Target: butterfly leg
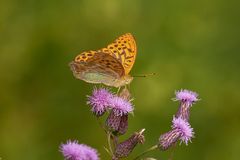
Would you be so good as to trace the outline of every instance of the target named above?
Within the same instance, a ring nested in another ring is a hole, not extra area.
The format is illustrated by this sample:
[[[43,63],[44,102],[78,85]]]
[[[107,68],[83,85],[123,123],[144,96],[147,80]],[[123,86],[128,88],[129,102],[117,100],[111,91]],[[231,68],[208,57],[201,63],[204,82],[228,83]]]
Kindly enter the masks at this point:
[[[130,89],[130,83],[127,85],[125,85],[125,89],[126,87],[129,91]]]
[[[122,87],[118,87],[117,94],[120,92],[121,88]]]

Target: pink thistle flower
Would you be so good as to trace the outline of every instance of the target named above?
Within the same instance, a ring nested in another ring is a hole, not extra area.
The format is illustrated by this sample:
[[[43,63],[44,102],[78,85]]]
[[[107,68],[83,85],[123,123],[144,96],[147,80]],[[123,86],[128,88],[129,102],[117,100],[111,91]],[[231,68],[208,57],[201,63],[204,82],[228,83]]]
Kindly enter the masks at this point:
[[[179,140],[181,140],[181,142],[184,142],[187,146],[189,141],[191,142],[191,138],[192,138],[194,134],[193,130],[188,122],[184,121],[181,117],[177,118],[174,117],[172,122],[173,122],[172,128],[173,129],[168,132],[161,135],[159,139],[159,145],[158,145],[161,150],[166,150],[172,146]]]
[[[122,90],[119,97],[117,96],[113,97],[110,102],[111,104],[112,111],[110,113],[106,121],[106,125],[113,133],[117,135],[121,135],[125,134],[128,128],[128,113],[133,112],[133,107],[131,103],[129,101],[130,97],[130,93],[129,92],[126,88]]]
[[[132,104],[128,101],[120,97],[114,96],[116,97],[114,97],[110,100],[111,106],[111,107],[113,111],[116,116],[120,116],[125,115],[131,112],[133,112],[133,108]]]
[[[194,103],[200,99],[196,98],[198,97],[198,94],[195,92],[184,89],[184,90],[177,91],[175,92],[176,96],[173,100],[178,101],[179,101],[183,102],[188,103],[189,107],[190,106]]]
[[[176,91],[176,93],[175,91],[176,97],[172,100],[179,101],[180,101],[180,105],[178,111],[175,116],[176,118],[181,117],[183,120],[188,121],[190,116],[190,108],[195,102],[199,100],[198,98],[198,94],[195,92],[190,91],[185,89],[185,90]]]
[[[172,123],[173,123],[172,128],[173,129],[178,129],[181,134],[180,133],[180,138],[181,142],[183,142],[187,145],[188,145],[188,141],[192,142],[191,141],[191,138],[195,136],[194,135],[193,128],[191,128],[190,124],[182,119],[183,118],[175,118],[174,116]]]
[[[66,160],[99,160],[98,153],[96,150],[84,144],[78,144],[78,141],[72,141],[68,140],[66,144],[61,144],[60,149],[60,153],[61,151]]]
[[[91,105],[91,110],[96,116],[100,116],[104,114],[107,109],[110,105],[111,104],[110,102],[113,96],[107,89],[102,88],[100,89],[94,89],[92,95],[87,97],[89,98],[88,99],[87,104]]]

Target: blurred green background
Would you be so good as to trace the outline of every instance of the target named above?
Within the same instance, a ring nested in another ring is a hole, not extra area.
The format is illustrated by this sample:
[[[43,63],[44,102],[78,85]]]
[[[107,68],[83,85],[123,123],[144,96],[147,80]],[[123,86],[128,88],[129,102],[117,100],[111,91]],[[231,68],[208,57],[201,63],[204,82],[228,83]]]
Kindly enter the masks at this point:
[[[163,1],[125,0],[59,0],[20,0],[0,0],[0,7],[0,156],[4,160],[41,160],[64,159],[58,150],[59,145],[69,139],[76,139],[98,149],[103,160],[109,158],[103,148],[106,144],[105,135],[90,112],[86,102],[86,95],[91,94],[93,85],[75,79],[67,64],[79,53],[86,50],[102,48],[122,34],[130,32],[135,36],[138,48],[137,58],[131,74],[136,75],[156,72],[157,76],[142,78],[135,78],[131,85],[131,92],[134,98],[135,115],[129,118],[130,124],[128,132],[120,140],[126,139],[135,131],[145,127],[146,143],[137,147],[132,154],[132,157],[157,142],[160,134],[169,131],[173,114],[177,111],[178,103],[171,101],[175,91],[184,88],[198,92],[201,99],[191,110],[191,124],[196,134],[192,144],[179,146],[175,149],[173,159],[218,160],[238,160],[240,145],[240,97],[239,88],[240,76],[239,72],[240,66],[240,20],[240,1],[226,0],[205,0],[201,1],[187,0],[180,1],[176,0]],[[170,151],[164,153],[156,151],[149,155],[159,159],[168,159]]]

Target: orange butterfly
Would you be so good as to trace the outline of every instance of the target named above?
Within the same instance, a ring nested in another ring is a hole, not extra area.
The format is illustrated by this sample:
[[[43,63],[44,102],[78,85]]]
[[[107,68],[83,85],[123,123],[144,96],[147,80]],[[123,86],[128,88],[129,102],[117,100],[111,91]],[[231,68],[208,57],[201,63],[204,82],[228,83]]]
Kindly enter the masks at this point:
[[[70,63],[71,70],[76,78],[83,80],[89,83],[102,83],[108,86],[119,87],[129,84],[133,79],[129,74],[134,64],[137,52],[136,43],[131,33],[127,33],[117,38],[114,42],[110,44],[105,48],[95,51],[90,51],[84,52],[76,56],[75,60]]]

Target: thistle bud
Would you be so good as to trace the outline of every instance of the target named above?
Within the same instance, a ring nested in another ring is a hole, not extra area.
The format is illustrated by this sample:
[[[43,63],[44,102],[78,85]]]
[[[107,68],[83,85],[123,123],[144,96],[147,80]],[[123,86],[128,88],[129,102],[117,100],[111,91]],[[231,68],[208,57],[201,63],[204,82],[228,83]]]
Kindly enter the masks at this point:
[[[119,125],[118,132],[121,136],[122,135],[126,133],[128,128],[128,114],[121,116],[121,120]]]
[[[111,111],[106,121],[106,125],[109,129],[110,130],[114,132],[118,131],[119,129],[120,124],[121,120],[121,116],[116,115],[114,112],[115,111]]]
[[[123,142],[119,143],[116,148],[115,155],[118,158],[127,157],[133,150],[138,143],[139,143],[143,144],[145,140],[143,133],[146,130],[144,129],[143,128],[140,132],[136,132],[128,139]]]
[[[128,113],[132,112],[133,111],[133,107],[131,103],[127,100],[130,98],[130,94],[128,90],[127,89],[123,89],[123,91],[119,94],[122,96],[118,97],[116,96],[111,99],[110,104],[111,102],[110,106],[112,109],[106,121],[106,125],[113,133],[121,135],[126,133],[128,126]]]

